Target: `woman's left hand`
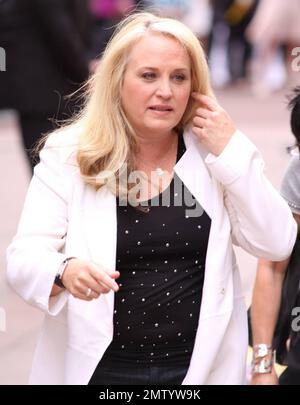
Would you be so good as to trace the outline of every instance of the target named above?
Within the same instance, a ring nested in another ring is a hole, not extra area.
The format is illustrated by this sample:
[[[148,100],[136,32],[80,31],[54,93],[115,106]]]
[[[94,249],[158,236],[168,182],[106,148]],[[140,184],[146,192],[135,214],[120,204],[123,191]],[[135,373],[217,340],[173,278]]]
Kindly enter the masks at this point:
[[[192,93],[193,98],[201,104],[201,107],[197,108],[195,117],[193,119],[193,125],[192,130],[198,137],[201,143],[213,154],[217,156],[221,154],[224,149],[233,135],[236,129],[235,125],[228,113],[212,98],[198,93]]]

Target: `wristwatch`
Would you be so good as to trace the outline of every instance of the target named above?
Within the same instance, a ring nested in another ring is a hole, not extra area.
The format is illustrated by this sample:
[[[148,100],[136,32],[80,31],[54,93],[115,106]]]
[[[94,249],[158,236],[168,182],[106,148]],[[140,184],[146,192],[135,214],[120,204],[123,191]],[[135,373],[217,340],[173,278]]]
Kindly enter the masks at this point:
[[[59,268],[54,281],[54,284],[60,287],[61,288],[65,288],[65,287],[62,281],[62,277],[65,269],[68,263],[71,259],[75,259],[75,257],[68,257],[62,262]]]

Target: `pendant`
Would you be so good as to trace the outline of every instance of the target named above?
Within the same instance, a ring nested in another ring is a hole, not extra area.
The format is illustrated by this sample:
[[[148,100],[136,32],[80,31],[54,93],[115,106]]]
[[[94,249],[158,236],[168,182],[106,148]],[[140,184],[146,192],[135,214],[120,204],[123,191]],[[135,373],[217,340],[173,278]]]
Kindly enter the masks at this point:
[[[163,177],[164,171],[159,167],[155,169],[156,174],[161,177],[162,175]]]

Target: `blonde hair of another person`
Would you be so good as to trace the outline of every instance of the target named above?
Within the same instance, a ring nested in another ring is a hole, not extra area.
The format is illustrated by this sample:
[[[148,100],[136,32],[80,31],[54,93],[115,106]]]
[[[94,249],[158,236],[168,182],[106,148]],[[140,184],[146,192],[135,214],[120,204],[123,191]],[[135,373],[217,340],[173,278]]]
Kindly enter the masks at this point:
[[[77,158],[81,174],[85,182],[98,190],[105,184],[110,185],[110,177],[119,177],[124,163],[131,169],[134,155],[137,150],[137,145],[135,133],[123,110],[121,102],[121,91],[123,79],[131,49],[143,37],[149,35],[163,35],[176,40],[186,49],[191,60],[191,77],[192,81],[191,90],[213,97],[209,79],[208,67],[203,49],[197,38],[188,27],[176,20],[157,16],[148,12],[131,14],[118,25],[114,34],[107,46],[101,59],[99,66],[86,84],[85,104],[82,110],[71,124],[65,126],[60,130],[72,129],[80,132]],[[186,110],[177,126],[178,131],[184,129],[194,116],[195,102],[190,97]]]

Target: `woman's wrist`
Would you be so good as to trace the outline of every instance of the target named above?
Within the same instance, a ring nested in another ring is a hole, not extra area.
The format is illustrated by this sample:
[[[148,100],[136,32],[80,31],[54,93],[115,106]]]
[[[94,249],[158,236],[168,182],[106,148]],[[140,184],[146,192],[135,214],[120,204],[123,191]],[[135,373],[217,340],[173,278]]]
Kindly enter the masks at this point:
[[[271,373],[275,362],[276,356],[276,352],[272,348],[272,346],[264,343],[263,343],[258,344],[253,346],[252,370],[252,374],[264,374]]]
[[[65,270],[70,260],[75,259],[75,257],[68,257],[62,262],[59,268],[55,278],[54,284],[59,287],[64,289],[65,287],[62,281],[62,278]]]

